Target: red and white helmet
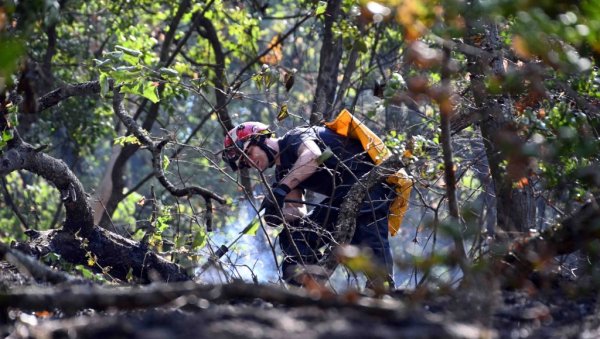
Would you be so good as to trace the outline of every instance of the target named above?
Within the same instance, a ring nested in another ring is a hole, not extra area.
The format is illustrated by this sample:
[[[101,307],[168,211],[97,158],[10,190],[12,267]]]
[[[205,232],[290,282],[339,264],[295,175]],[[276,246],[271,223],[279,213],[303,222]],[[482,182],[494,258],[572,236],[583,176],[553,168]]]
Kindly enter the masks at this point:
[[[252,121],[239,124],[238,126],[230,130],[225,137],[224,142],[224,150],[222,153],[222,157],[225,162],[229,164],[233,171],[236,171],[244,166],[237,163],[241,156],[241,152],[245,151],[245,143],[249,141],[252,143],[264,142],[265,139],[271,136],[273,132],[269,128],[268,126],[260,122],[254,122]]]

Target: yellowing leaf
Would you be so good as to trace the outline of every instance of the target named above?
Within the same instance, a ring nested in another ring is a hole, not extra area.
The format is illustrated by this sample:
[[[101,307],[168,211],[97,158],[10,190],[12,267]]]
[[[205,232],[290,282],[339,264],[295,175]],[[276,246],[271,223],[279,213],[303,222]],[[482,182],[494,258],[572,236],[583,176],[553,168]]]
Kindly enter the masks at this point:
[[[282,44],[280,38],[282,37],[278,34],[274,36],[268,45],[268,47],[270,50],[267,54],[263,56],[259,59],[261,63],[271,65],[276,65],[280,63],[283,57],[282,50]]]
[[[517,35],[513,37],[512,42],[512,46],[515,52],[518,56],[522,58],[527,59],[531,58],[532,56],[529,50],[528,45],[524,38],[521,38],[523,37]]]
[[[280,121],[281,121],[288,117],[289,115],[288,108],[287,104],[283,104],[277,116],[277,120]]]
[[[114,139],[114,144],[117,144],[123,146],[127,144],[132,144],[141,145],[141,142],[133,135],[127,135],[129,136],[124,136],[118,137]]]

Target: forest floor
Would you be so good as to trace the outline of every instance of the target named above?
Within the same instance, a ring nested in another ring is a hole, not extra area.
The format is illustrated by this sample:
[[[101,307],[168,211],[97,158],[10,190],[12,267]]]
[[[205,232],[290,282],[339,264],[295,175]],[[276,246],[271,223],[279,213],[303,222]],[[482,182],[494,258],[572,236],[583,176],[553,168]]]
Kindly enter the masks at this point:
[[[385,297],[403,304],[402,312],[365,312],[364,308],[336,307],[329,304],[293,305],[267,301],[259,298],[248,299],[234,298],[218,302],[190,298],[178,299],[162,307],[124,311],[115,309],[102,311],[86,309],[68,314],[55,310],[33,312],[17,309],[4,309],[0,327],[2,336],[13,338],[174,338],[323,338],[557,338],[600,338],[600,309],[596,292],[580,293],[581,281],[563,278],[558,282],[542,288],[531,288],[515,290],[500,290],[482,284],[473,288],[442,293],[420,293],[416,291],[395,291]],[[25,287],[49,287],[23,276],[7,263],[0,263],[0,289],[5,292]],[[360,298],[356,297],[356,303],[360,305]]]

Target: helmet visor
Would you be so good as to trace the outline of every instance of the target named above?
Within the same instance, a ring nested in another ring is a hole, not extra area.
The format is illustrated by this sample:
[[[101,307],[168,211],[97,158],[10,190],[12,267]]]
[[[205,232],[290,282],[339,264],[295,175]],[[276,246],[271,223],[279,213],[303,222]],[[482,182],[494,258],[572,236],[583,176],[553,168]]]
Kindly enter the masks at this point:
[[[237,141],[235,144],[225,149],[222,153],[222,157],[225,162],[229,164],[233,171],[235,171],[250,167],[241,152],[245,152],[247,145],[245,145],[243,141]]]

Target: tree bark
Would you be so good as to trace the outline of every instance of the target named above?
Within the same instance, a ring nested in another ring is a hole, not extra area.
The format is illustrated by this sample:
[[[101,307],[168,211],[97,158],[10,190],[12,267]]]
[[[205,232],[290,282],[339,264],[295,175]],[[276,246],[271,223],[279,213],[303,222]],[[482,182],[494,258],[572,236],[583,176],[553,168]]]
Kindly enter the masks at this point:
[[[333,239],[333,244],[338,245],[348,244],[354,235],[356,228],[356,219],[360,209],[359,207],[366,195],[369,189],[376,184],[381,182],[390,175],[396,172],[405,166],[400,158],[396,156],[392,156],[370,171],[362,176],[351,188],[348,192],[344,201],[340,207],[337,222],[332,233]],[[332,272],[337,267],[338,262],[333,252],[336,252],[331,250],[322,260],[322,264],[327,271]]]
[[[88,203],[86,193],[77,177],[71,171],[65,163],[35,149],[29,144],[22,142],[17,142],[14,146],[5,151],[0,158],[0,175],[6,175],[14,171],[21,170],[26,170],[41,176],[50,182],[60,191],[62,200],[66,210],[66,219],[63,227],[68,231],[74,233],[80,232],[81,234],[86,235],[90,233],[94,226],[93,221],[92,209]]]
[[[83,282],[83,280],[60,271],[54,270],[43,264],[37,261],[33,258],[17,250],[11,248],[0,241],[0,257],[16,267],[19,272],[24,275],[33,277],[36,281],[46,283],[50,282],[55,284],[68,282],[75,283]]]
[[[132,278],[138,278],[143,283],[150,283],[156,281],[183,281],[190,280],[190,276],[179,265],[169,262],[138,242],[128,239],[117,234],[95,226],[85,239],[75,234],[62,230],[52,230],[32,233],[32,239],[27,243],[19,243],[15,248],[36,257],[40,257],[52,252],[60,255],[62,259],[71,263],[83,265],[91,270],[99,272],[105,269],[109,275],[122,281],[127,281]],[[93,258],[94,264],[90,267],[89,258]]]
[[[481,118],[480,126],[496,194],[497,218],[498,227],[509,236],[515,232],[524,232],[531,228],[535,227],[535,218],[536,214],[533,188],[527,172],[527,158],[520,153],[523,142],[516,132],[514,126],[512,101],[508,95],[493,96],[486,92],[485,76],[497,76],[502,77],[505,73],[501,51],[502,46],[496,25],[492,23],[485,23],[478,21],[470,23],[469,30],[473,45],[479,45],[473,37],[483,35],[483,49],[491,52],[492,58],[467,56],[470,64],[471,86],[475,102],[481,113]],[[510,174],[503,166],[503,161],[508,161],[510,166],[516,169],[516,173]]]
[[[106,310],[112,308],[126,310],[161,306],[182,297],[192,297],[213,302],[224,302],[234,300],[254,300],[258,298],[266,301],[291,306],[315,306],[323,308],[351,309],[372,315],[395,318],[409,315],[408,310],[404,304],[398,301],[390,299],[384,300],[365,297],[360,298],[360,302],[355,302],[343,296],[310,294],[306,291],[301,289],[289,290],[273,285],[261,285],[242,283],[235,283],[223,285],[201,285],[191,282],[163,284],[158,283],[144,288],[136,288],[75,287],[57,292],[55,289],[24,289],[3,294],[0,300],[0,308],[13,307],[31,310],[44,310],[56,308],[71,312],[87,308],[92,308],[98,310]]]
[[[341,0],[328,0],[326,10],[324,14],[324,30],[323,41],[320,54],[319,71],[317,78],[317,85],[310,118],[310,124],[315,125],[323,120],[327,120],[331,117],[333,105],[335,101],[335,95],[337,84],[338,71],[343,51],[341,37],[335,37],[332,28],[340,13]]]

